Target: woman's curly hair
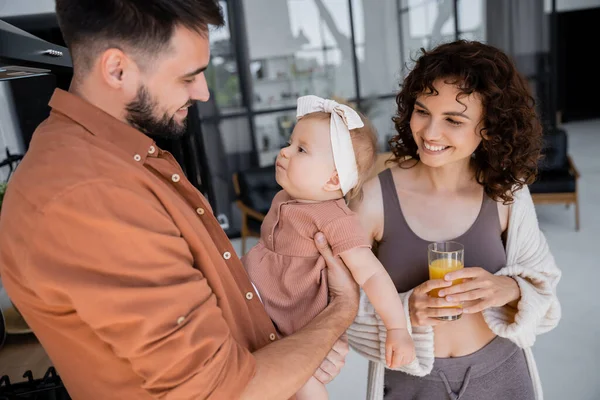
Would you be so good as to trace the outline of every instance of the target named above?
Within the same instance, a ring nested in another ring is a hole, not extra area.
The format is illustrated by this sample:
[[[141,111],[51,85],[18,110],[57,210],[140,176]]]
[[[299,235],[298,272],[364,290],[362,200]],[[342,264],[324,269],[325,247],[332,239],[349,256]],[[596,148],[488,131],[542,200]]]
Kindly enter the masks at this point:
[[[430,51],[421,49],[422,54],[418,59],[415,66],[405,79],[396,99],[398,110],[393,119],[397,133],[389,142],[394,156],[393,161],[400,163],[408,157],[418,160],[417,147],[410,128],[410,121],[417,96],[426,93],[438,94],[432,83],[438,79],[444,79],[446,83],[455,84],[461,89],[457,98],[477,93],[481,99],[483,111],[480,134],[483,140],[473,155],[477,182],[483,186],[486,193],[493,199],[508,204],[512,202],[516,191],[535,180],[542,147],[542,128],[535,110],[535,102],[524,78],[519,74],[510,58],[499,49],[479,42],[459,40],[441,45]]]

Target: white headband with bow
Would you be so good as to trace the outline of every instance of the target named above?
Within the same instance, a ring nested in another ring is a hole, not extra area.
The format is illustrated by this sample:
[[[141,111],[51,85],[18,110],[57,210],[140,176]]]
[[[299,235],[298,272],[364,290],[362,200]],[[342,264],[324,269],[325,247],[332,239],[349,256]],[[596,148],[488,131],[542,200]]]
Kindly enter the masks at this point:
[[[358,182],[358,170],[354,151],[350,134],[350,130],[363,127],[364,124],[357,112],[346,105],[340,104],[333,100],[325,99],[312,95],[298,97],[297,106],[297,119],[314,112],[323,112],[331,114],[330,123],[330,133],[334,162],[339,178],[342,192],[345,196]]]

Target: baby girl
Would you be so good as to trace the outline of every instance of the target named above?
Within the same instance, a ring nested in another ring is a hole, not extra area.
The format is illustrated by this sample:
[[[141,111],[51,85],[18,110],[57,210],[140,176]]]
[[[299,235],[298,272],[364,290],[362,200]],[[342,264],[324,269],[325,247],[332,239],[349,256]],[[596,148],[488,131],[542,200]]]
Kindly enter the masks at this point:
[[[276,179],[282,190],[275,197],[262,225],[260,241],[242,260],[265,308],[282,336],[289,335],[303,327],[326,307],[328,299],[326,264],[312,240],[317,232],[323,232],[335,256],[340,256],[383,320],[387,330],[386,352],[388,366],[394,368],[411,362],[415,355],[414,345],[408,332],[402,304],[391,279],[371,250],[371,244],[366,237],[357,216],[347,207],[346,201],[361,195],[361,186],[368,177],[376,156],[376,136],[374,130],[365,124],[357,112],[348,106],[314,96],[305,96],[298,99],[297,117],[298,121],[292,133],[289,145],[281,150],[276,162]],[[328,399],[326,387],[313,376],[297,394],[298,399]]]

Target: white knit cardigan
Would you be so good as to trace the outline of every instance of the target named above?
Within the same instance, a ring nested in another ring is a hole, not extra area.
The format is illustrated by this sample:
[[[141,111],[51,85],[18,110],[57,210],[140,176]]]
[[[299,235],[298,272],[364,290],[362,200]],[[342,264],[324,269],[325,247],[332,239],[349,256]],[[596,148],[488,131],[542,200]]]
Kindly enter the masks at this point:
[[[538,334],[548,332],[558,324],[561,316],[561,309],[556,294],[556,287],[562,274],[549,250],[545,237],[539,228],[535,208],[528,188],[524,187],[515,194],[515,202],[511,205],[506,246],[507,265],[495,274],[513,277],[520,287],[521,295],[517,309],[507,306],[488,309],[482,312],[486,322],[494,334],[508,339],[524,349],[537,400],[542,400],[543,396],[540,379],[531,349]],[[384,325],[362,290],[358,315],[348,331],[349,345],[357,352],[370,360],[368,377],[367,400],[383,400],[386,331]],[[409,329],[415,343],[417,358],[411,363],[398,369],[408,374],[416,376],[426,376],[432,371],[434,360],[434,335],[432,327],[411,327],[410,322],[408,300],[413,290],[399,294],[404,305]]]

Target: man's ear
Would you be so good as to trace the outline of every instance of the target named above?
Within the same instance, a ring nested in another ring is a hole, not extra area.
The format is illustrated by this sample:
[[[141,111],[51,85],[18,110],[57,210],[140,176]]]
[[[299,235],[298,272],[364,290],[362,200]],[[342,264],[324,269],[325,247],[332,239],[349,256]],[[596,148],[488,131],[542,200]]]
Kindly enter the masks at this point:
[[[135,95],[139,86],[140,74],[140,70],[134,61],[120,49],[116,48],[110,48],[102,53],[99,62],[99,66],[103,79],[107,85],[116,90],[123,90],[129,97]]]
[[[328,181],[324,186],[324,190],[332,192],[336,191],[341,190],[341,187],[339,177],[337,171],[334,171],[332,175]]]

